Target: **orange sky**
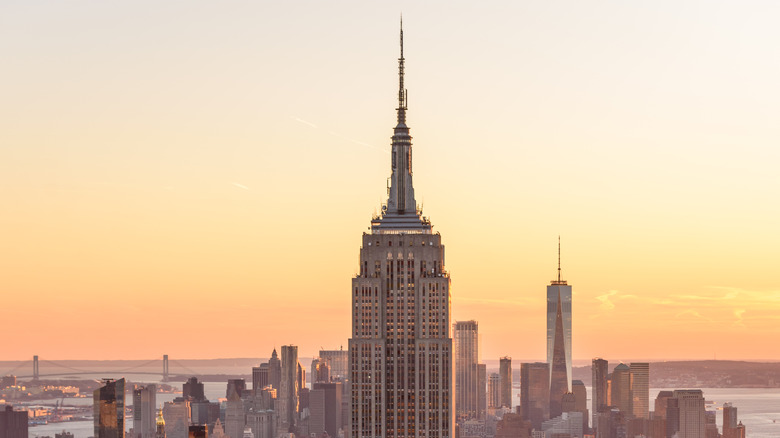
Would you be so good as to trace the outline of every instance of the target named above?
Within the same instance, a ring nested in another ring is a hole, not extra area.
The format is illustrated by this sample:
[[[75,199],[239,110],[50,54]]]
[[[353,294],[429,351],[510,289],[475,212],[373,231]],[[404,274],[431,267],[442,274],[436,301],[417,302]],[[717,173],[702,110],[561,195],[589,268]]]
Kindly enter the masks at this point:
[[[443,237],[452,284],[452,318],[480,320],[484,357],[544,358],[545,287],[555,275],[557,235],[562,235],[564,277],[574,286],[574,358],[647,359],[703,358],[780,360],[774,345],[779,331],[780,179],[777,175],[780,104],[777,3],[745,8],[738,2],[584,5],[577,2],[415,3],[264,4],[192,2],[109,4],[87,1],[74,4],[10,1],[0,6],[0,50],[6,59],[0,91],[0,282],[6,338],[1,359],[138,358],[266,357],[273,345],[298,344],[303,355],[345,344],[349,334],[350,278],[355,274],[361,234],[384,198],[395,104],[398,11],[404,10],[408,88],[417,199]]]

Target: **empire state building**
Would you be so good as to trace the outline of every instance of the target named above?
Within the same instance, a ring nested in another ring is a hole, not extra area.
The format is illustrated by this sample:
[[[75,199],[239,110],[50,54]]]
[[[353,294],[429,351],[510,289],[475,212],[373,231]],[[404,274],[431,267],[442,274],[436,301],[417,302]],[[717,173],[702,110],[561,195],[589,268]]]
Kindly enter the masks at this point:
[[[392,139],[391,184],[388,190],[388,200],[379,214],[372,219],[370,233],[363,233],[359,260],[360,272],[352,281],[352,331],[349,343],[351,399],[351,437],[454,437],[452,369],[452,340],[450,334],[450,278],[444,266],[444,249],[439,233],[433,233],[431,223],[416,205],[412,177],[412,138],[406,125],[407,97],[404,80],[403,31],[401,28],[397,120]]]

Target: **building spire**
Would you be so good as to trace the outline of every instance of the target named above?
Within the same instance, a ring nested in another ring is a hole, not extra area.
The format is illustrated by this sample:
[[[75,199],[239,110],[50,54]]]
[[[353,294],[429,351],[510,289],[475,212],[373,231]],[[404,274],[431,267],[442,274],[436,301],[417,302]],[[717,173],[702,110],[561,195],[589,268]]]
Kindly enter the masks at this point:
[[[558,270],[557,280],[553,280],[550,285],[567,285],[567,282],[564,280],[562,280],[561,257],[561,249],[560,234],[558,237],[558,265],[557,272]]]
[[[561,253],[560,234],[558,237],[558,282],[561,282]]]
[[[417,207],[412,180],[412,139],[409,128],[406,123],[406,113],[408,105],[408,94],[404,84],[405,62],[404,53],[403,24],[401,16],[399,37],[400,49],[400,56],[398,60],[399,77],[398,82],[398,90],[397,123],[393,130],[391,158],[391,168],[392,172],[388,182],[388,201],[382,208],[381,216],[372,221],[372,232],[377,233],[396,233],[400,232],[431,233],[431,227],[430,222],[422,216],[421,212]]]
[[[401,15],[400,24],[400,58],[398,59],[399,63],[399,83],[398,100],[399,102],[397,110],[398,114],[398,126],[405,125],[405,112],[407,108],[407,91],[404,86],[404,62],[405,60],[403,50],[404,46],[403,37],[403,24],[402,17]]]

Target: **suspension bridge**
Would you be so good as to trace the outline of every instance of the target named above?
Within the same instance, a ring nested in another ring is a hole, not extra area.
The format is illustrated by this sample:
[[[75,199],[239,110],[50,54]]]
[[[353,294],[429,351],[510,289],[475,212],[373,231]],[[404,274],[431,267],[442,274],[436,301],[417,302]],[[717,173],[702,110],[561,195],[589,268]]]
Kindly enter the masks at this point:
[[[105,369],[90,370],[71,366],[63,363],[54,361],[39,359],[39,356],[35,355],[32,360],[23,361],[13,368],[7,371],[0,373],[0,375],[10,375],[20,371],[25,368],[33,370],[31,375],[17,375],[17,378],[38,380],[42,378],[53,377],[62,377],[82,375],[120,375],[125,374],[156,375],[161,376],[163,382],[169,381],[170,373],[169,365],[173,364],[177,371],[191,375],[198,375],[198,373],[176,361],[169,360],[168,355],[148,361],[140,363],[124,368],[115,370]],[[155,365],[161,365],[160,371],[149,371]],[[45,365],[46,372],[41,373],[40,368],[41,364]]]

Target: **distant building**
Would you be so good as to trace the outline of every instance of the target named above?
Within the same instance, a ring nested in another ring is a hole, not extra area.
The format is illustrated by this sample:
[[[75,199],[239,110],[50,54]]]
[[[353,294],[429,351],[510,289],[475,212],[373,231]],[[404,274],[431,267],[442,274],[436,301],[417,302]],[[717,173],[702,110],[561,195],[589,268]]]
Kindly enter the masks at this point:
[[[0,389],[4,389],[12,386],[16,386],[17,382],[17,380],[16,376],[12,375],[8,375],[1,378],[0,379]]]
[[[667,411],[668,399],[673,398],[673,391],[660,391],[657,396],[655,400],[654,407],[654,412],[653,414],[654,418],[662,418],[666,419],[667,415]]]
[[[124,438],[125,434],[125,423],[124,419],[125,411],[125,378],[117,380],[105,380],[105,384],[93,392],[94,438]]]
[[[611,386],[611,405],[619,409],[626,416],[632,416],[630,382],[630,368],[626,365],[621,363],[615,367],[612,373]]]
[[[329,366],[326,361],[322,359],[317,357],[312,359],[310,375],[310,381],[313,383],[317,382],[326,383],[330,381],[330,371]]]
[[[278,391],[280,390],[281,386],[282,373],[281,368],[281,361],[278,357],[276,349],[274,348],[272,355],[268,362],[269,368],[269,383],[272,387]]]
[[[484,418],[483,400],[485,395],[485,380],[480,381],[479,368],[479,345],[478,322],[474,320],[469,321],[456,321],[453,325],[453,346],[455,366],[455,373],[456,417],[458,421]]]
[[[534,429],[541,430],[541,426],[543,422],[550,418],[549,404],[549,367],[548,363],[541,362],[537,363],[521,363],[521,410],[523,419],[529,421]]]
[[[257,394],[258,391],[264,388],[270,384],[269,375],[269,363],[263,363],[256,367],[252,367],[252,388],[253,394]]]
[[[559,239],[558,276],[557,280],[553,280],[547,288],[547,362],[550,369],[549,385],[550,417],[558,417],[562,412],[562,398],[565,393],[571,392],[572,369],[572,287],[565,281],[561,279],[560,254],[560,241]]]
[[[578,412],[564,412],[559,416],[546,421],[542,423],[541,429],[544,433],[546,438],[551,438],[556,434],[562,434],[574,438],[582,438],[583,436],[582,423],[583,425],[582,413]]]
[[[512,372],[511,357],[508,356],[500,358],[500,366],[499,370],[500,378],[500,396],[501,400],[500,402],[502,407],[507,407],[511,409],[513,405],[512,400]]]
[[[162,409],[157,411],[156,425],[156,429],[155,438],[166,438],[165,422]]]
[[[188,429],[188,438],[208,438],[208,425],[191,425]]]
[[[716,411],[709,411],[705,410],[705,438],[722,438],[718,430],[716,422]]]
[[[28,411],[15,411],[11,405],[5,405],[0,411],[0,438],[28,438]]]
[[[187,438],[189,433],[188,429],[190,424],[191,408],[191,402],[182,398],[178,398],[171,402],[166,402],[163,406],[163,416],[165,424],[166,438]]]
[[[677,413],[679,420],[677,431],[677,438],[706,438],[706,433],[705,402],[703,394],[701,390],[674,390],[673,397],[676,401],[677,406],[673,408]],[[670,418],[670,408],[667,406],[667,414]]]
[[[532,438],[532,426],[529,421],[523,419],[521,415],[514,413],[506,413],[497,424],[495,438]]]
[[[491,373],[488,378],[487,389],[487,409],[496,409],[500,407],[500,377],[498,373]]]
[[[182,395],[183,399],[188,399],[194,401],[199,401],[206,400],[203,383],[199,382],[198,381],[197,377],[192,377],[183,384]]]
[[[583,423],[583,433],[586,433],[589,429],[589,411],[587,407],[587,390],[584,383],[580,380],[574,380],[572,383],[572,391],[575,397],[575,411],[582,413]]]
[[[591,408],[592,414],[592,426],[595,430],[597,426],[597,418],[599,411],[609,406],[608,399],[608,387],[607,383],[609,371],[608,370],[608,361],[600,358],[594,358],[592,361],[592,392],[591,396],[592,402]]]
[[[299,390],[299,369],[297,346],[289,345],[282,346],[281,363],[282,376],[277,403],[277,409],[279,416],[280,427],[282,432],[292,431],[295,425],[299,406],[298,394]]]
[[[241,397],[244,391],[245,383],[244,379],[229,379],[226,392],[227,402],[226,400],[224,431],[225,435],[230,438],[243,438],[243,434],[246,423],[244,403]]]
[[[157,408],[156,399],[157,387],[153,384],[136,387],[133,391],[133,430],[136,438],[155,438],[156,434],[156,414]]]
[[[348,360],[349,358],[348,351],[341,349],[337,350],[319,350],[319,358],[324,361],[328,365],[330,377],[334,380],[347,381],[349,372],[348,365]]]
[[[632,362],[630,365],[630,391],[632,414],[634,418],[649,419],[649,367],[649,363],[638,363]]]
[[[320,383],[313,383],[313,388],[309,394],[309,407],[310,415],[309,432],[318,436],[326,431],[330,437],[337,437],[340,430],[344,423],[342,416],[342,408],[343,384],[340,382],[326,383],[322,382]]]
[[[723,406],[723,433],[722,438],[745,438],[746,434],[745,427],[741,422],[738,422],[737,408],[730,403],[725,403]]]

